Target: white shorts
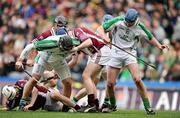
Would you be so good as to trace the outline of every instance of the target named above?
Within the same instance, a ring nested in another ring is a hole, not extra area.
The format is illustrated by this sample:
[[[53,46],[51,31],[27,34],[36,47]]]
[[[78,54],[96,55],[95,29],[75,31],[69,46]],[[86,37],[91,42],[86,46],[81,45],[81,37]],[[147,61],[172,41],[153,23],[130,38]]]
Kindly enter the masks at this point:
[[[110,53],[111,55],[110,48],[107,46],[102,47],[99,51],[99,52],[96,53],[92,56],[90,57],[89,55],[88,62],[88,63],[91,62],[96,64],[103,65],[103,66],[107,65],[109,60],[110,60]]]
[[[56,73],[57,73],[61,80],[63,80],[67,78],[71,77],[70,69],[69,68],[65,59],[59,59],[53,62],[47,62],[44,58],[40,56],[38,60],[35,62],[32,72],[33,73],[41,75],[43,74],[44,70],[48,70],[50,71],[54,69]]]
[[[126,66],[130,64],[137,63],[137,59],[131,55],[123,51],[119,50],[112,49],[111,52],[111,58],[108,64],[108,66],[114,67],[117,68],[123,68],[121,67]],[[130,50],[132,51],[128,50],[125,50],[127,51],[134,55],[135,56],[137,56],[137,54],[136,50]]]

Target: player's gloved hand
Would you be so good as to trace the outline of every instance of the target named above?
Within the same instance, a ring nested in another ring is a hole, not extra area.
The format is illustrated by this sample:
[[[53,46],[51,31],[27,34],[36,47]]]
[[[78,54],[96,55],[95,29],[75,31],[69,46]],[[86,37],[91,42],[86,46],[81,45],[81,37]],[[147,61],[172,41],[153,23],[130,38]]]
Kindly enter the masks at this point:
[[[34,60],[30,59],[28,59],[26,63],[27,66],[32,67],[34,63]]]
[[[16,63],[15,65],[17,70],[21,70],[24,69],[23,63],[22,60],[19,59]]]

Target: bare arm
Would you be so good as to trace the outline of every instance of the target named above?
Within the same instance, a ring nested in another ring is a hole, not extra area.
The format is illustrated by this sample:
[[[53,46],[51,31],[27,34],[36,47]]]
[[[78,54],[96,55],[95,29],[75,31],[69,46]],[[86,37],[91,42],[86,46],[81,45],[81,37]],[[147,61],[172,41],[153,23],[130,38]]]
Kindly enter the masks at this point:
[[[8,100],[3,94],[3,98],[2,96],[3,100],[2,98],[2,108],[0,108],[0,110],[6,111],[9,110],[9,109],[6,103],[8,102]]]
[[[76,104],[71,101],[70,99],[65,96],[60,94],[59,91],[54,90],[53,89],[50,93],[51,98],[55,100],[60,101],[64,104],[70,107],[74,107]]]
[[[28,55],[32,49],[35,49],[34,44],[32,43],[30,44],[29,44],[25,47],[21,53],[21,54],[17,62],[16,63],[16,68],[19,69],[23,68],[22,60],[23,61],[25,59],[27,59]]]
[[[93,43],[90,38],[80,44],[79,46],[75,47],[70,51],[73,52],[81,50],[85,48],[87,48],[93,45]]]
[[[75,53],[71,55],[71,59],[68,63],[69,68],[73,68],[77,63],[78,59],[78,55],[75,51]]]
[[[152,44],[153,44],[162,51],[162,50],[166,48],[168,49],[170,48],[166,45],[164,45],[160,44],[158,40],[154,37],[152,37],[150,41]]]
[[[158,40],[154,37],[149,41],[158,48],[160,49],[161,47],[161,45]]]
[[[97,29],[97,32],[103,39],[105,43],[107,43],[111,42],[111,41],[105,32],[104,28],[101,26]]]
[[[29,67],[33,66],[35,57],[36,57],[38,53],[36,49],[32,49],[29,54],[28,57],[27,63],[26,61],[27,66],[31,66]]]
[[[19,56],[19,60],[22,60],[27,59],[28,55],[32,49],[36,49],[35,48],[33,43],[29,44],[28,44],[21,53],[20,58]]]
[[[30,104],[29,104],[24,107],[24,111],[28,111],[29,107],[32,107],[34,104],[38,95],[38,89],[34,87],[32,92],[32,96],[31,99]]]

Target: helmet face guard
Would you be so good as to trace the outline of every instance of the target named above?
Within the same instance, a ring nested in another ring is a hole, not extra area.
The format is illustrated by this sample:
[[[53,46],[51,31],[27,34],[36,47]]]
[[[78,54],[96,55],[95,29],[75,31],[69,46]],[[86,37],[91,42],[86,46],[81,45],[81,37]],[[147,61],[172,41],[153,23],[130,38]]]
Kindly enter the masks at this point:
[[[65,37],[61,37],[59,40],[59,47],[61,50],[70,51],[73,47],[73,43],[71,37],[67,36],[63,36]]]
[[[72,47],[66,46],[62,46],[63,50],[64,50],[68,51],[72,49]]]
[[[125,24],[129,27],[134,25],[136,23],[134,22],[129,22],[125,21]]]
[[[54,19],[56,20],[54,21],[57,25],[57,27],[66,27],[68,23],[67,19],[63,16],[58,16]]]
[[[8,85],[4,86],[2,90],[2,94],[7,97],[8,100],[12,100],[16,97],[16,93],[17,93],[15,88],[12,86],[6,86]]]

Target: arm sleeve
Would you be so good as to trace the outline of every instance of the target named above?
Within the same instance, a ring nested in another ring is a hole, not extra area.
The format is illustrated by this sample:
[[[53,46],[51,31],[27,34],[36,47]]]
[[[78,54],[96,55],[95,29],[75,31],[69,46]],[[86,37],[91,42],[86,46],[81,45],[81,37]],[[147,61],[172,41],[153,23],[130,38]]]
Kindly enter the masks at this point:
[[[143,32],[142,34],[142,36],[144,32],[145,34],[148,38],[150,40],[154,37],[152,33],[148,30],[144,24],[140,22],[138,25]]]
[[[72,38],[73,45],[76,46],[80,45],[81,43],[81,41],[75,38]]]
[[[74,31],[74,33],[77,39],[81,41],[82,42],[88,39],[90,37],[86,35],[84,31],[80,28],[76,28]]]
[[[30,51],[34,48],[35,48],[33,43],[29,44],[28,44],[21,53],[20,57],[22,60],[27,59],[27,57]]]
[[[114,28],[118,23],[119,25],[119,22],[124,21],[124,17],[122,16],[118,16],[120,17],[116,17],[108,21],[103,24],[103,27],[105,31],[109,31]]]
[[[40,34],[34,39],[31,41],[31,43],[34,42],[40,41],[48,37],[53,35],[52,31],[50,30],[47,31]]]
[[[58,41],[56,40],[47,39],[49,40],[44,39],[46,40],[37,41],[39,42],[34,42],[34,47],[39,51],[47,50],[50,49],[58,47]]]

